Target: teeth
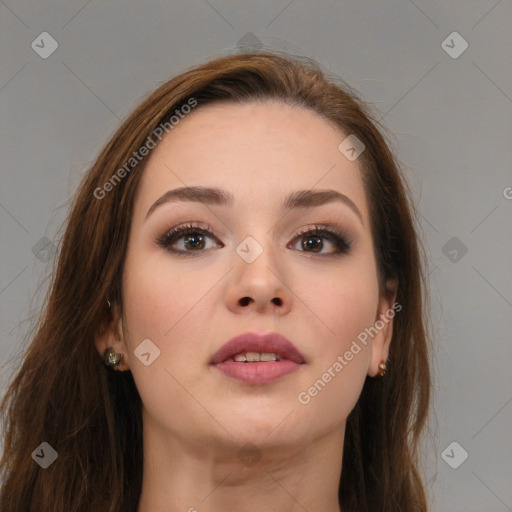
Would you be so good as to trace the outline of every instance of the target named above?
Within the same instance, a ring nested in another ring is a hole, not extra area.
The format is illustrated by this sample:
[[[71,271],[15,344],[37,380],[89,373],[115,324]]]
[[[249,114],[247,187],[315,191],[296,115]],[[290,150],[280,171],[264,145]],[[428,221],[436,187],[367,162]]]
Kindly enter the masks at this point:
[[[237,362],[249,362],[270,361],[278,361],[281,359],[274,353],[264,353],[248,352],[246,353],[241,353],[234,356],[233,360]]]
[[[260,361],[260,353],[251,352],[247,352],[246,355],[246,360],[249,362],[255,362]]]

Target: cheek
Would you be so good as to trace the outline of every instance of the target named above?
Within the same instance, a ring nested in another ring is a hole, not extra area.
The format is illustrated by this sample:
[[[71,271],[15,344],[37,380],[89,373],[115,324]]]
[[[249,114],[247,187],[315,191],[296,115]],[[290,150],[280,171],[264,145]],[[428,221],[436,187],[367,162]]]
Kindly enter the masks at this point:
[[[134,253],[131,257],[127,257],[123,282],[123,336],[129,356],[130,368],[145,409],[155,421],[160,421],[168,429],[170,424],[177,428],[185,428],[180,419],[172,415],[173,410],[190,408],[190,396],[183,392],[183,387],[190,388],[189,376],[194,373],[190,366],[194,360],[191,356],[194,352],[194,337],[186,334],[190,329],[190,323],[195,320],[193,307],[208,290],[207,285],[198,283],[193,275],[184,276],[144,261]],[[151,360],[154,354],[158,354],[147,367],[136,355],[139,345],[149,338],[156,348],[146,342]],[[167,412],[164,407],[172,403],[172,407]]]
[[[324,349],[332,348],[338,351],[345,351],[350,345],[351,341],[357,337],[360,332],[374,323],[378,302],[378,288],[376,276],[372,270],[371,262],[362,266],[357,262],[350,262],[355,264],[348,265],[335,274],[316,280],[311,286],[309,294],[306,286],[298,294],[314,314],[309,315],[313,322],[317,324],[318,334],[328,341]]]
[[[371,339],[365,331],[374,324],[377,305],[378,289],[376,278],[368,266],[364,270],[351,268],[331,281],[323,280],[318,283],[315,293],[307,304],[317,313],[316,324],[317,345],[313,344],[310,350],[313,362],[310,373],[312,377],[304,386],[298,398],[299,403],[325,418],[327,425],[335,424],[345,419],[356,404],[367,376],[370,359],[370,347]]]
[[[335,383],[331,387],[334,393],[346,397],[350,402],[354,398],[354,394],[362,385],[366,376],[370,360],[370,347],[371,339],[364,330],[372,326],[374,317],[373,302],[369,300],[367,296],[355,296],[351,294],[342,296],[333,312],[331,323],[333,332],[324,340],[322,350],[317,352],[318,362],[315,366],[316,373],[321,380]]]
[[[184,273],[174,269],[169,265],[163,265],[157,262],[137,261],[137,255],[132,258],[127,258],[123,283],[124,300],[126,316],[128,320],[129,331],[128,335],[130,344],[136,343],[139,338],[154,338],[156,343],[163,349],[179,330],[186,329],[187,325],[197,312],[193,309],[207,293],[215,282],[212,275],[210,280],[204,274],[193,272]]]
[[[123,336],[129,356],[131,370],[144,403],[149,407],[151,403],[159,402],[154,392],[163,390],[178,405],[183,396],[182,390],[178,382],[189,387],[196,377],[201,359],[198,354],[204,359],[205,333],[209,332],[208,309],[205,305],[212,292],[212,288],[218,280],[218,273],[207,273],[193,270],[186,273],[180,271],[177,265],[175,270],[164,258],[157,261],[142,257],[134,251],[127,254],[123,283]],[[151,365],[145,366],[139,361],[135,353],[139,345],[148,338],[157,347],[156,351],[159,355]]]

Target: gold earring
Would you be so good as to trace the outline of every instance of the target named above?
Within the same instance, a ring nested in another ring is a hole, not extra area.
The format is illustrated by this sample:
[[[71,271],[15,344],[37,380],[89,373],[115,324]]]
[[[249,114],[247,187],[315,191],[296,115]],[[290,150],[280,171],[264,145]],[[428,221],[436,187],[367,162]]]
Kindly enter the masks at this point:
[[[378,375],[381,377],[383,377],[385,374],[386,376],[387,368],[385,361],[382,361],[379,365],[379,370]]]
[[[120,353],[115,352],[113,348],[110,347],[105,350],[104,355],[104,363],[108,366],[113,368],[119,365],[122,358],[122,354]]]

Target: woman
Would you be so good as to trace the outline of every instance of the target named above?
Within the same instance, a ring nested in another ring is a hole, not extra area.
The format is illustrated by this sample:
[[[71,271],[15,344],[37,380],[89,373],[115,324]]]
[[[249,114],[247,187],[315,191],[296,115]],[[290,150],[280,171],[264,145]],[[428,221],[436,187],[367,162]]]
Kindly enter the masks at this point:
[[[5,433],[0,501],[1,511],[250,511],[427,511],[427,502],[418,466],[418,446],[427,415],[430,389],[424,271],[406,183],[372,116],[352,92],[305,59],[264,52],[219,58],[188,71],[159,87],[129,116],[103,150],[77,190],[47,303],[22,366],[4,398]]]

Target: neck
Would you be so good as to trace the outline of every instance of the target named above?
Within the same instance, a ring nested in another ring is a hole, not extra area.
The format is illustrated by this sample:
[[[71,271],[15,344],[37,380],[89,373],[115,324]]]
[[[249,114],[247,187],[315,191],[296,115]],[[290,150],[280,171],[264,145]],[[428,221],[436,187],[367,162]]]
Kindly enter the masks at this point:
[[[300,446],[271,445],[259,443],[261,449],[245,442],[233,443],[233,439],[216,442],[184,439],[161,430],[146,422],[143,435],[144,459],[142,489],[137,512],[223,512],[230,509],[239,512],[303,512],[307,510],[321,510],[325,512],[340,512],[338,493],[341,471],[344,431],[336,430]]]

